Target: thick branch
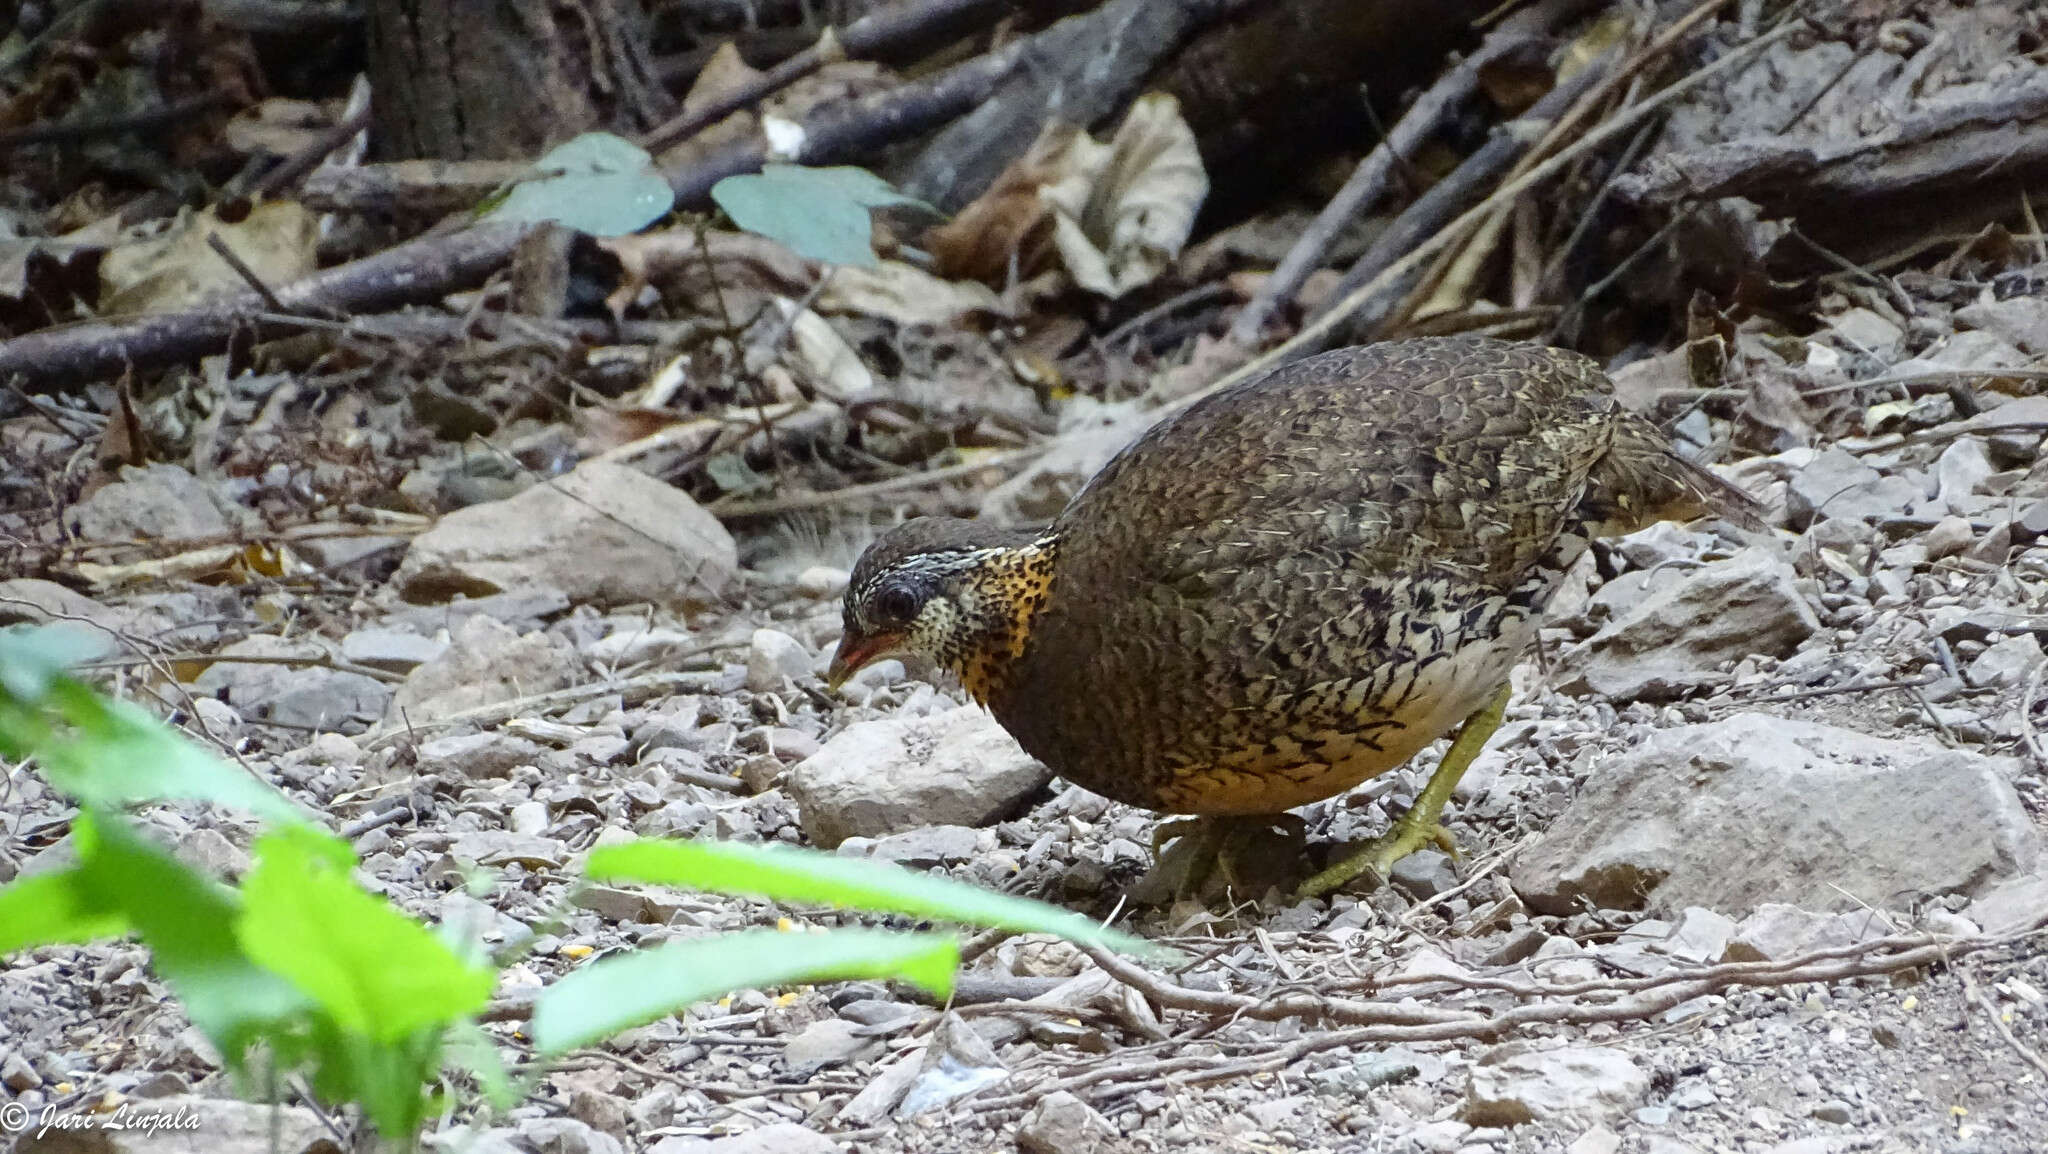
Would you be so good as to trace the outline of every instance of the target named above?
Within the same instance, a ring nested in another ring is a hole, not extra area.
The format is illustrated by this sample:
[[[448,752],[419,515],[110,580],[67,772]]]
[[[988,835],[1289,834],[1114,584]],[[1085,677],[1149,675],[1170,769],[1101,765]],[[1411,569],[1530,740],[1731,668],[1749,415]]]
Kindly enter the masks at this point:
[[[254,292],[246,292],[201,309],[157,315],[94,321],[42,330],[0,343],[0,380],[20,379],[27,388],[47,390],[207,356],[222,351],[237,330],[261,335],[289,331],[289,324],[258,319],[267,306]],[[370,257],[322,271],[276,289],[282,303],[296,311],[377,312],[431,299],[478,283],[508,260],[524,230],[524,226],[490,225],[418,240]]]

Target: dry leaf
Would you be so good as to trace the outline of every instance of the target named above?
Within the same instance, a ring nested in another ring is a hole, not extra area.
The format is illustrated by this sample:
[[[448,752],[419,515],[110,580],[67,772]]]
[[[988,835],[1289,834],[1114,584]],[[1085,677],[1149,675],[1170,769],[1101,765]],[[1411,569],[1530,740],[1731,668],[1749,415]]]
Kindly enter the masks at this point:
[[[1110,143],[1108,160],[1082,200],[1073,182],[1063,182],[1045,191],[1060,213],[1054,241],[1079,286],[1106,296],[1119,296],[1156,278],[1182,250],[1209,186],[1193,133],[1182,118],[1177,100],[1165,94],[1149,94],[1136,101]]]
[[[274,289],[312,272],[316,268],[317,216],[291,201],[270,201],[255,206],[237,223],[223,223],[211,209],[197,213],[184,210],[162,234],[116,247],[108,252],[100,264],[100,308],[104,314],[177,312],[209,298],[248,291],[249,285],[209,243],[209,237],[217,234],[258,279]]]
[[[655,285],[669,302],[703,315],[716,316],[721,305],[736,318],[752,316],[769,297],[802,292],[815,280],[813,267],[783,246],[764,237],[728,232],[707,232],[701,244],[693,229],[674,229],[658,232],[596,239],[596,243],[621,261],[622,282],[605,302],[615,315],[622,315],[648,283]],[[713,293],[710,275],[715,269],[717,293]]]
[[[1069,125],[1049,125],[1032,147],[951,222],[934,230],[926,240],[940,274],[1002,286],[1032,277],[1056,261],[1077,286],[1106,296],[1117,297],[1158,277],[1184,246],[1209,185],[1193,136],[1172,96],[1152,93],[1136,101],[1107,145]]]
[[[942,279],[907,263],[881,260],[873,269],[847,265],[837,268],[814,304],[821,311],[858,314],[883,318],[900,325],[943,326],[966,314],[986,313],[1007,317],[1013,315],[994,291],[978,281]]]
[[[841,397],[865,392],[873,388],[873,377],[857,353],[824,318],[809,309],[798,310],[796,302],[780,297],[775,303],[785,317],[794,316],[791,326],[791,344],[808,374],[835,395]]]

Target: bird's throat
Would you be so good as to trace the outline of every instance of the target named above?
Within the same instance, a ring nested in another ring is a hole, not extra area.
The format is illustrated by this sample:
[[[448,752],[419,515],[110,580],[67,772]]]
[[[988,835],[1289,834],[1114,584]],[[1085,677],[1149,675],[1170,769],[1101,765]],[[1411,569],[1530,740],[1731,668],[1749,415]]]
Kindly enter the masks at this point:
[[[1049,600],[1054,581],[1058,539],[1047,536],[1022,546],[997,550],[967,578],[957,597],[959,638],[943,648],[952,660],[945,661],[976,701],[988,706],[1004,694],[1018,661],[1028,649],[1032,625]]]

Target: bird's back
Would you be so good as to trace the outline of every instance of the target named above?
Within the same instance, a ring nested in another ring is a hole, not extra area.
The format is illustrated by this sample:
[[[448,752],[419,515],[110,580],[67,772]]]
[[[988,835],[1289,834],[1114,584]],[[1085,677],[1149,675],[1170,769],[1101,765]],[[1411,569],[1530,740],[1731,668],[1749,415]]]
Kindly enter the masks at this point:
[[[1403,761],[1483,701],[1522,652],[1553,569],[1568,561],[1589,531],[1623,531],[1681,506],[1696,512],[1716,480],[1674,457],[1658,431],[1621,409],[1596,364],[1573,353],[1474,337],[1385,343],[1310,357],[1212,396],[1154,427],[1109,463],[1056,520],[1053,590],[1031,624],[1028,645],[993,708],[1019,741],[1063,775],[1124,801],[1181,812],[1274,812],[1331,794]]]

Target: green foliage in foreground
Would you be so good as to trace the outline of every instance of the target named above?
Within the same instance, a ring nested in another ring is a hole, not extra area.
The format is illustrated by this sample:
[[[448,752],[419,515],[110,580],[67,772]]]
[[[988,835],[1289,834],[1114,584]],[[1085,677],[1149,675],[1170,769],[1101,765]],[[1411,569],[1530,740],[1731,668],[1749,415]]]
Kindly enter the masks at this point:
[[[301,1070],[328,1104],[355,1103],[385,1136],[410,1142],[438,1104],[432,1091],[445,1065],[466,1068],[500,1105],[514,1095],[496,1048],[474,1020],[490,999],[498,971],[356,882],[354,851],[273,787],[207,753],[132,706],[108,700],[63,671],[94,652],[73,630],[0,629],[0,759],[35,761],[46,779],[79,803],[72,829],[77,864],[20,878],[0,890],[0,955],[33,947],[133,936],[150,949],[156,970],[238,1076]],[[535,1002],[530,1033],[542,1056],[553,1056],[738,989],[856,977],[904,980],[942,997],[950,992],[960,950],[953,933],[842,929],[804,934],[752,931],[679,941],[597,959],[544,990]],[[885,865],[784,848],[644,840],[596,850],[585,865],[590,879],[659,884],[1065,936],[1077,941],[1144,953],[1150,947],[1066,911]],[[182,864],[126,814],[135,805],[197,801],[247,811],[266,821],[239,887]]]

